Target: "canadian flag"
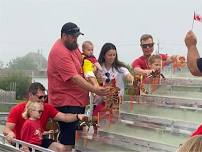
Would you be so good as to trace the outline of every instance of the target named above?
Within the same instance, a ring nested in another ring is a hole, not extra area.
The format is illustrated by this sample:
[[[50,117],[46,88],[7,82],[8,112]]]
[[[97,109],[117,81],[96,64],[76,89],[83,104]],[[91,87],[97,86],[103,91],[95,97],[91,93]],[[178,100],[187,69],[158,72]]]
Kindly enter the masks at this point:
[[[202,22],[202,16],[198,14],[197,15],[194,11],[194,20],[201,22]]]

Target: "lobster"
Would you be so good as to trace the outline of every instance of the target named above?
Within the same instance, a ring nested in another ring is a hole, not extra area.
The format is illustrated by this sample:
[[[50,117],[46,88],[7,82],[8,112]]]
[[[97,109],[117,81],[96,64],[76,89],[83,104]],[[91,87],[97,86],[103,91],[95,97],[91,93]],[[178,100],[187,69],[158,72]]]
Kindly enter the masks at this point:
[[[149,81],[149,82],[152,86],[152,91],[153,93],[156,89],[156,85],[159,84],[161,76],[164,80],[166,79],[164,75],[162,73],[161,74],[159,70],[155,70],[157,71],[152,71],[147,77],[143,77],[142,75],[137,74],[134,76],[134,80],[133,84],[135,91],[135,95],[140,95],[140,91],[141,91],[146,94],[149,94],[149,91],[146,90],[144,86],[145,82]]]

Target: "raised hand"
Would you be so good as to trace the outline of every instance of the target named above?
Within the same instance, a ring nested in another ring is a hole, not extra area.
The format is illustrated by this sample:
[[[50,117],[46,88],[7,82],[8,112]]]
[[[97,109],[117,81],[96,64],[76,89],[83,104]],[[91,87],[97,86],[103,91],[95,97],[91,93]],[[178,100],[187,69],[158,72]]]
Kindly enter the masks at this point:
[[[188,48],[190,48],[192,46],[196,46],[197,42],[197,39],[194,33],[192,32],[194,31],[189,30],[191,31],[187,32],[185,39],[186,40],[184,40],[187,47]]]

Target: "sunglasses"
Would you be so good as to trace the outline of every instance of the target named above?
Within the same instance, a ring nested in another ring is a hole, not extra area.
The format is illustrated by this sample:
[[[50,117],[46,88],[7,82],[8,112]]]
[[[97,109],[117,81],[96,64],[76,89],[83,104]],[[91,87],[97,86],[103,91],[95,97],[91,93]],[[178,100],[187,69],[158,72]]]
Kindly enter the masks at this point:
[[[105,75],[107,78],[105,81],[107,83],[111,82],[110,81],[110,73],[106,72]]]
[[[38,98],[39,99],[41,100],[43,97],[44,101],[47,97],[47,95],[40,96],[36,95]]]
[[[151,44],[141,44],[141,47],[144,48],[149,48],[147,47],[152,48],[154,45],[154,43],[149,43]]]

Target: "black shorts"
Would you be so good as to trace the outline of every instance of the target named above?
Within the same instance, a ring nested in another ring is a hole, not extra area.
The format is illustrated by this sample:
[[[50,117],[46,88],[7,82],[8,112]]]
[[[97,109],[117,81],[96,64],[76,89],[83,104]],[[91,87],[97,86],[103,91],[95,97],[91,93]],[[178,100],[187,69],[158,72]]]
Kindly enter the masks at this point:
[[[201,73],[202,71],[202,58],[198,58],[197,61],[197,66]]]
[[[43,138],[42,141],[41,147],[47,148],[55,141],[53,139],[45,138]]]
[[[43,138],[42,140],[42,144],[40,146],[44,148],[48,148],[54,141],[53,139]],[[30,152],[32,152],[32,150],[33,149],[29,148]],[[35,152],[39,152],[41,151],[35,150]]]
[[[75,135],[78,122],[79,121],[76,121],[68,123],[63,122],[59,121],[58,123],[60,128],[59,139],[57,140],[59,140],[61,144],[68,145],[75,145]],[[61,112],[63,113],[82,114],[85,112],[85,108],[84,107],[74,106],[66,106],[62,107],[58,107],[57,109]]]

